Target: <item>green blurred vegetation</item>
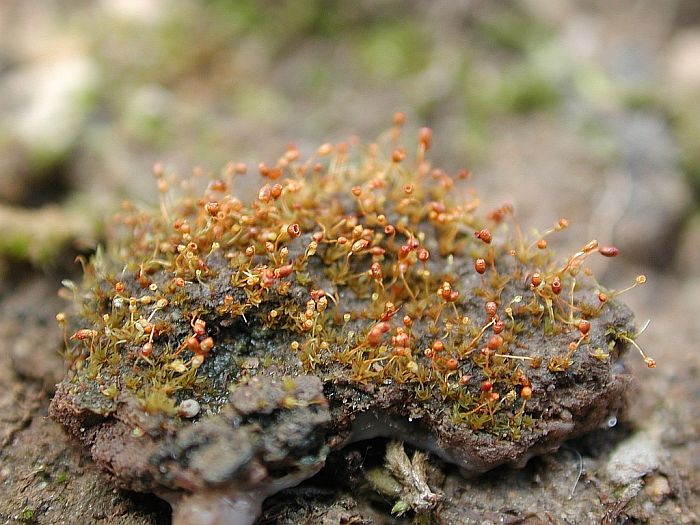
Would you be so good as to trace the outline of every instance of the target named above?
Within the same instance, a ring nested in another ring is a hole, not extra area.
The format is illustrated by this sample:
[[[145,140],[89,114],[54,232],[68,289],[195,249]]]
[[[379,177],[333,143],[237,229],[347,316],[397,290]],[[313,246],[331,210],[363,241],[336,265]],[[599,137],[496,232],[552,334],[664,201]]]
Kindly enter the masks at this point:
[[[681,167],[686,174],[694,192],[696,202],[700,204],[700,100],[694,102],[690,96],[690,100],[684,100],[680,103],[670,105],[667,110],[681,150]]]
[[[429,123],[446,111],[461,118],[469,156],[478,156],[486,141],[488,125],[498,116],[555,110],[561,99],[560,72],[541,66],[541,50],[550,44],[552,31],[513,2],[473,12],[466,9],[455,23],[460,32],[444,37],[424,6],[416,2],[403,3],[399,10],[393,2],[380,2],[375,5],[321,2],[269,2],[212,0],[203,4],[176,3],[155,26],[146,28],[132,22],[112,21],[107,30],[92,34],[92,50],[105,69],[102,105],[121,123],[131,138],[146,147],[172,148],[181,135],[180,117],[186,118],[188,126],[205,129],[211,120],[211,107],[215,105],[218,115],[257,120],[268,127],[307,104],[313,113],[327,113],[334,108],[326,106],[339,90],[366,91],[368,97],[391,88],[395,91],[396,108],[381,107],[385,95],[368,104],[386,112],[385,120],[378,118],[377,127],[386,121],[393,110],[409,106],[423,123]],[[145,108],[134,95],[141,87],[156,85],[174,95],[179,105]],[[204,106],[196,117],[181,106],[183,93],[194,106]],[[314,114],[323,127],[334,124]],[[215,150],[207,158],[218,160]],[[207,150],[206,139],[200,147]],[[441,57],[449,53],[449,62]]]

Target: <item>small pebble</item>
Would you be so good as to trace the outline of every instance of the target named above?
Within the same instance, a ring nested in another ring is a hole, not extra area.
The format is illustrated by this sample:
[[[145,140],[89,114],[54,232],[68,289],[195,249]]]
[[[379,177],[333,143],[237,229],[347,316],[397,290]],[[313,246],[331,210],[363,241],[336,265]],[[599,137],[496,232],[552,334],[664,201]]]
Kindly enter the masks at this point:
[[[182,401],[178,407],[177,412],[180,417],[185,418],[192,418],[198,415],[200,411],[200,404],[194,399],[187,399]]]
[[[646,434],[640,433],[618,444],[607,463],[606,472],[609,478],[614,484],[622,486],[629,485],[660,468],[663,453],[656,438]]]
[[[646,481],[645,491],[654,503],[659,504],[671,493],[671,488],[668,479],[662,475],[656,475]]]

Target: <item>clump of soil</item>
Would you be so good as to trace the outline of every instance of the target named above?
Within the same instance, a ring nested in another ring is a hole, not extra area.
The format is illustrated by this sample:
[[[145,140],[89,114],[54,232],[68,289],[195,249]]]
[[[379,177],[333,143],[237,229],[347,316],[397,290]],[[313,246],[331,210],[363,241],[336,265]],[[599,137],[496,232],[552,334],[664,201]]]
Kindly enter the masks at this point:
[[[523,466],[532,456],[556,450],[565,440],[591,430],[622,409],[629,380],[619,359],[636,337],[631,311],[616,299],[623,292],[602,289],[584,263],[593,253],[613,258],[618,249],[591,241],[567,258],[557,259],[549,247],[549,235],[568,227],[566,219],[530,238],[523,236],[508,204],[478,216],[478,199],[466,187],[467,171],[452,175],[431,166],[426,157],[433,136],[428,128],[421,129],[414,157],[399,143],[403,116],[397,114],[395,126],[381,142],[355,150],[347,144],[324,144],[309,160],[290,147],[274,166],[259,165],[264,182],[255,198],[247,202],[235,195],[235,180],[247,167],[233,164],[201,191],[201,176],[182,183],[182,196],[171,190],[178,182],[156,165],[155,174],[162,197],[159,208],[140,210],[129,204],[117,219],[108,247],[87,264],[83,285],[66,284],[75,294],[74,311],[57,316],[65,328],[68,375],[59,386],[50,411],[122,488],[158,494],[174,505],[174,523],[253,523],[265,498],[316,474],[330,453],[353,442],[379,436],[395,438],[430,451],[470,475],[504,464]],[[656,363],[642,353],[648,367]]]

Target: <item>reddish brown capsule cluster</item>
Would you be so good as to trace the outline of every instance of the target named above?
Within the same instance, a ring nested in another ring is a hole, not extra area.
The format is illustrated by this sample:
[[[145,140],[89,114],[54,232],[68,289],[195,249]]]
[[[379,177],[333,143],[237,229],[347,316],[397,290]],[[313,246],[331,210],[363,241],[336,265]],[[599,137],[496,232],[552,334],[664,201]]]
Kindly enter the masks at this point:
[[[378,346],[381,342],[384,336],[390,329],[390,325],[388,322],[382,321],[373,326],[368,333],[367,340],[370,346]]]
[[[459,297],[459,292],[452,289],[450,282],[445,281],[438,290],[438,294],[444,301],[453,303],[457,301]]]
[[[403,161],[406,157],[406,152],[403,148],[399,148],[392,151],[392,161],[395,163],[399,163]]]
[[[196,354],[200,353],[201,347],[200,349],[200,344],[199,339],[195,336],[191,336],[186,339],[186,344],[188,349],[192,352]]]
[[[206,323],[202,318],[197,318],[192,320],[190,324],[193,331],[193,335],[188,336],[183,342],[175,355],[176,355],[186,348],[194,354],[191,361],[193,367],[198,368],[202,364],[207,356],[214,346],[214,340],[211,336],[207,336]]]
[[[395,353],[398,355],[405,355],[405,350],[409,348],[410,344],[410,337],[406,331],[403,327],[397,327],[396,331],[396,335],[391,337],[391,343],[393,347],[395,347]],[[397,353],[396,349],[402,349],[402,351]]]
[[[382,268],[380,263],[376,262],[375,262],[373,263],[372,263],[368,272],[371,278],[377,281],[381,281],[383,277],[383,273]]]
[[[461,375],[458,381],[458,384],[463,387],[468,385],[473,377],[470,375]]]
[[[292,274],[294,268],[292,264],[288,264],[279,267],[274,270],[274,274],[275,278],[280,279],[287,277]]]

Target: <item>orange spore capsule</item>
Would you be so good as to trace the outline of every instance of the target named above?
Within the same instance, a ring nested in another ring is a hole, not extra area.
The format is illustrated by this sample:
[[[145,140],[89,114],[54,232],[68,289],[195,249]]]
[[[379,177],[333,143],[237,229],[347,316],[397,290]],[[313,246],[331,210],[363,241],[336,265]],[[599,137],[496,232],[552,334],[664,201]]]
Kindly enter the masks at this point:
[[[489,338],[489,339],[487,343],[487,347],[492,350],[496,350],[502,346],[504,341],[502,336],[498,335],[494,335]]]
[[[192,336],[190,336],[186,341],[187,348],[191,351],[195,353],[199,353],[200,351],[200,345],[199,341],[196,337]]]
[[[485,310],[487,314],[491,317],[495,317],[497,310],[497,306],[496,302],[492,301],[488,301],[485,305]]]
[[[459,378],[458,382],[460,386],[466,386],[470,381],[472,377],[473,376],[467,375],[463,375]]]
[[[147,357],[151,355],[153,351],[153,344],[150,342],[146,342],[142,347],[140,351],[140,354],[145,357]]]
[[[427,127],[421,127],[419,134],[419,142],[427,151],[430,147],[432,142],[432,129]]]
[[[276,199],[280,197],[283,191],[283,186],[277,183],[272,186],[270,192],[273,199]]]
[[[208,337],[201,341],[200,346],[200,350],[202,354],[206,354],[212,349],[214,345],[214,341],[212,337]]]
[[[490,244],[492,240],[492,235],[490,231],[485,228],[483,229],[474,233],[475,237],[481,240],[486,244]]]
[[[493,326],[493,330],[494,334],[500,334],[505,328],[505,323],[501,320],[499,320],[495,322]]]
[[[275,269],[274,274],[276,278],[283,278],[289,276],[293,271],[293,264],[288,264]]]
[[[551,284],[551,288],[553,293],[558,295],[561,291],[562,287],[560,278],[559,277],[555,277],[552,282]]]
[[[585,335],[589,333],[591,325],[590,321],[589,321],[585,319],[581,319],[578,324],[578,328],[582,335]]]
[[[395,163],[399,163],[403,161],[405,159],[406,155],[405,151],[401,149],[394,149],[392,153],[392,161]]]
[[[193,324],[193,329],[195,333],[199,336],[205,335],[206,331],[206,322],[202,319],[197,319]]]
[[[598,248],[598,250],[600,254],[606,257],[615,257],[620,254],[619,253],[619,249],[617,247],[613,246],[602,246]]]

